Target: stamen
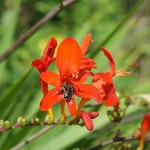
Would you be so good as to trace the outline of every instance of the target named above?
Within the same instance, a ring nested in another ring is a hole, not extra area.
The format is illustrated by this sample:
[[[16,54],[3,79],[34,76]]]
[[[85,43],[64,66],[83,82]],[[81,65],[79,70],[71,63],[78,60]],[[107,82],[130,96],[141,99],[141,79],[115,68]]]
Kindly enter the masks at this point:
[[[82,98],[79,104],[77,111],[76,118],[80,117],[80,113],[82,108],[84,105],[89,99],[84,99]]]
[[[65,101],[63,99],[60,103],[61,109],[61,114],[60,121],[61,123],[65,121],[66,119],[65,105]]]
[[[127,76],[132,74],[132,71],[126,71],[125,69],[129,68],[130,67],[137,67],[138,65],[138,63],[133,63],[135,64],[132,64],[128,66],[122,68],[116,72],[115,72],[114,76],[125,76],[126,75]]]
[[[50,122],[54,122],[54,116],[51,108],[49,110],[48,108],[49,119],[50,117]]]

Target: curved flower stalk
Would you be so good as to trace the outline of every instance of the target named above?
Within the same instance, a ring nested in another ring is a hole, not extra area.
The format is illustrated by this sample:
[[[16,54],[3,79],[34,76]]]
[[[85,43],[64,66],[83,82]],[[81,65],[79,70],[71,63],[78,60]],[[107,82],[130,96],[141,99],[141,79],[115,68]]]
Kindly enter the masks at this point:
[[[143,120],[141,124],[141,135],[140,144],[139,148],[142,150],[144,149],[144,139],[145,135],[148,131],[150,128],[150,112],[148,113],[147,113]]]

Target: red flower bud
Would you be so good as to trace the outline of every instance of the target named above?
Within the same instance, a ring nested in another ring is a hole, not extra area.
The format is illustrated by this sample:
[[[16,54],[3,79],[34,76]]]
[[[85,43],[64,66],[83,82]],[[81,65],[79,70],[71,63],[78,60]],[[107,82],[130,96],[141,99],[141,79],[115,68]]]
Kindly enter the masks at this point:
[[[86,112],[85,111],[81,111],[80,115],[82,120],[83,120],[84,123],[87,129],[91,131],[92,129],[93,131],[94,125],[90,115]]]

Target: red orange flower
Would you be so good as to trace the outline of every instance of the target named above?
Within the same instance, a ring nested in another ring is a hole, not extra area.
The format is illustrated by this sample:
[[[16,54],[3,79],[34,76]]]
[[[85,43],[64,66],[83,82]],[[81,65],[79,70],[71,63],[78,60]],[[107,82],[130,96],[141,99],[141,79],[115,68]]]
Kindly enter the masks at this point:
[[[37,59],[32,62],[32,66],[36,68],[40,73],[47,70],[49,66],[55,59],[54,57],[53,59],[53,57],[55,50],[55,49],[57,45],[57,41],[52,37],[47,44],[42,57],[41,59]],[[44,95],[46,95],[48,91],[48,84],[46,83],[40,78],[40,86]],[[49,109],[48,112],[51,122],[55,121],[54,120],[54,118],[53,114],[52,109]]]
[[[112,77],[113,78],[115,76],[121,76],[130,75],[131,73],[130,71],[126,71],[125,69],[132,66],[137,66],[137,64],[135,63],[123,68],[118,71],[116,71],[116,67],[115,62],[112,56],[109,52],[108,50],[103,47],[100,47],[104,54],[108,59],[110,63],[110,71],[108,72],[102,73],[98,73],[94,75],[93,76],[93,80],[94,84],[93,85],[98,89],[99,93],[99,99],[101,100],[105,100],[106,107],[107,106],[116,106],[117,109],[119,107],[119,103],[118,98],[115,91],[115,87],[113,81]]]
[[[144,118],[141,125],[142,126],[141,131],[142,133],[140,143],[140,148],[142,148],[143,150],[144,146],[144,139],[145,135],[148,131],[149,128],[150,130],[150,112],[148,113],[147,114]]]
[[[69,37],[62,41],[57,50],[56,58],[53,57],[57,43],[57,41],[53,38],[50,39],[44,51],[43,55],[41,59],[37,59],[32,62],[32,66],[38,69],[40,76],[40,85],[44,95],[40,104],[40,111],[46,111],[48,110],[51,122],[53,122],[54,118],[53,114],[51,109],[55,104],[60,103],[61,108],[61,112],[60,123],[64,122],[66,118],[65,103],[67,104],[69,110],[71,115],[76,117],[72,120],[78,122],[81,118],[84,124],[88,130],[93,130],[94,126],[92,119],[96,118],[99,115],[98,112],[87,112],[82,109],[85,103],[92,99],[94,99],[100,104],[103,99],[106,106],[115,106],[117,109],[119,106],[118,98],[115,92],[115,87],[113,83],[113,76],[123,76],[131,73],[127,71],[124,71],[128,66],[116,72],[116,66],[113,58],[111,54],[103,47],[101,47],[104,54],[108,59],[110,63],[110,71],[106,72],[102,72],[95,74],[91,70],[97,67],[94,60],[84,56],[87,52],[88,48],[92,41],[91,39],[92,35],[91,33],[86,35],[80,46],[73,38]],[[48,70],[49,65],[56,60],[56,66],[58,70],[58,73],[53,72]],[[90,74],[92,77],[93,84],[84,84]],[[77,108],[76,107],[75,96],[82,97]],[[49,84],[54,87],[49,90],[47,85]]]
[[[112,56],[105,48],[101,47],[101,49],[106,57],[109,59],[110,63],[110,71],[105,73],[100,73],[93,75],[93,80],[94,84],[93,85],[98,89],[99,93],[99,99],[104,100],[105,100],[106,107],[107,106],[116,106],[118,103],[118,98],[115,92],[115,86],[114,86],[112,78],[115,74],[116,67],[115,64],[114,60]]]
[[[43,98],[40,104],[40,108],[42,111],[46,111],[57,103],[63,100],[66,100],[70,113],[74,116],[76,113],[76,106],[74,96],[75,95],[86,98],[93,98],[99,102],[97,89],[93,86],[89,84],[82,84],[86,79],[87,78],[82,78],[78,73],[78,77],[73,75],[79,72],[81,66],[83,55],[80,47],[76,41],[72,38],[65,38],[67,39],[63,40],[58,49],[56,57],[56,65],[60,74],[60,75],[56,73],[48,71],[42,72],[40,76],[43,81],[56,87],[54,88],[47,93]]]
[[[43,55],[41,59],[36,59],[32,62],[32,66],[36,68],[40,73],[44,71],[46,71],[49,66],[55,59],[54,57],[53,59],[53,57],[55,50],[55,49],[57,45],[57,41],[52,37],[47,44],[47,45],[44,51]],[[40,79],[40,85],[44,95],[48,92],[48,85]]]

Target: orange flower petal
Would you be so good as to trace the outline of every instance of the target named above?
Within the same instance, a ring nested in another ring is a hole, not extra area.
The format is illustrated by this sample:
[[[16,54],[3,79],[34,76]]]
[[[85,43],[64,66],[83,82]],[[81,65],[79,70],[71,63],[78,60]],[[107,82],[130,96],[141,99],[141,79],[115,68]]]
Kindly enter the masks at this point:
[[[71,101],[66,101],[69,111],[72,116],[75,116],[76,114],[76,105],[75,100],[76,99],[72,98]]]
[[[112,83],[113,82],[112,77],[110,72],[105,72],[107,73],[98,73],[93,75],[92,80],[93,82],[97,82],[99,80],[104,81],[106,83]]]
[[[108,50],[101,46],[102,47],[100,47],[103,52],[104,52],[105,56],[109,59],[110,63],[110,69],[111,67],[110,71],[113,76],[115,73],[116,68],[114,60],[111,54],[110,54]]]
[[[99,104],[101,102],[98,95],[98,92],[97,87],[96,89],[93,85],[87,84],[84,84],[80,85],[75,86],[77,87],[76,94],[81,97],[88,99],[93,99],[91,98],[95,99]]]
[[[115,93],[115,87],[114,87],[111,74],[109,72],[105,73],[95,74],[97,75],[92,78],[94,79],[92,80],[97,81],[92,84],[98,89],[99,95],[99,99],[101,100],[105,100],[106,107],[107,106],[116,106],[118,102],[118,98]]]
[[[52,107],[53,106],[57,103],[61,101],[62,99],[63,101],[63,94],[57,94],[57,93],[59,90],[59,88],[55,88],[51,90],[43,97],[43,98],[40,104],[40,109],[41,111],[45,111]]]
[[[58,48],[56,59],[56,64],[62,78],[69,78],[73,73],[77,72],[80,66],[82,58],[82,54],[81,49],[78,44],[73,38],[69,37],[62,41],[62,42]]]
[[[45,49],[43,54],[42,59],[46,61],[48,58],[48,57],[52,58],[54,54],[56,46],[57,46],[57,40],[56,42],[55,38],[52,37],[47,44],[46,48]]]
[[[144,118],[142,122],[142,133],[146,133],[148,130],[149,128],[150,130],[150,112],[148,113],[147,114]]]
[[[92,77],[92,81],[95,83],[100,80],[101,80],[102,76],[103,73],[96,73],[98,74],[94,74]]]
[[[40,77],[40,84],[43,94],[46,95],[48,91],[48,84],[46,83],[42,80],[41,79]]]
[[[109,89],[109,93],[106,95],[105,102],[106,106],[113,106],[117,105],[119,101],[118,102],[118,98],[115,93],[115,89],[113,85],[108,87],[111,89]]]
[[[82,72],[80,76],[80,72],[78,76],[77,74],[77,78],[75,77],[73,77],[69,80],[74,84],[80,84],[86,81],[88,77],[88,74],[84,72],[83,74]]]
[[[90,32],[89,34],[87,34],[80,46],[82,51],[82,52],[83,57],[86,52],[90,43],[91,43],[91,39],[92,35]]]
[[[107,73],[103,73],[102,76],[102,80],[106,83],[113,83],[112,77],[110,72],[105,72]]]
[[[98,81],[93,83],[93,87],[94,86],[98,89],[99,97],[100,100],[104,100],[109,92],[109,84],[105,83],[100,80],[98,80]]]
[[[141,125],[142,125],[142,130],[141,128],[142,133],[140,141],[140,146],[143,150],[144,146],[144,139],[145,135],[148,130],[149,128],[150,130],[150,112],[148,113],[147,114],[144,118]]]
[[[36,60],[32,61],[32,65],[33,67],[38,69],[39,71],[40,72],[45,71],[47,67],[45,66],[45,62],[44,61],[39,59],[34,59]]]
[[[84,58],[83,57],[82,62],[80,69],[87,70],[91,70],[93,68],[97,68],[95,65],[95,63],[93,59],[89,58]]]
[[[43,72],[40,74],[41,79],[45,82],[54,86],[61,86],[61,79],[59,75],[53,72],[47,71]]]

